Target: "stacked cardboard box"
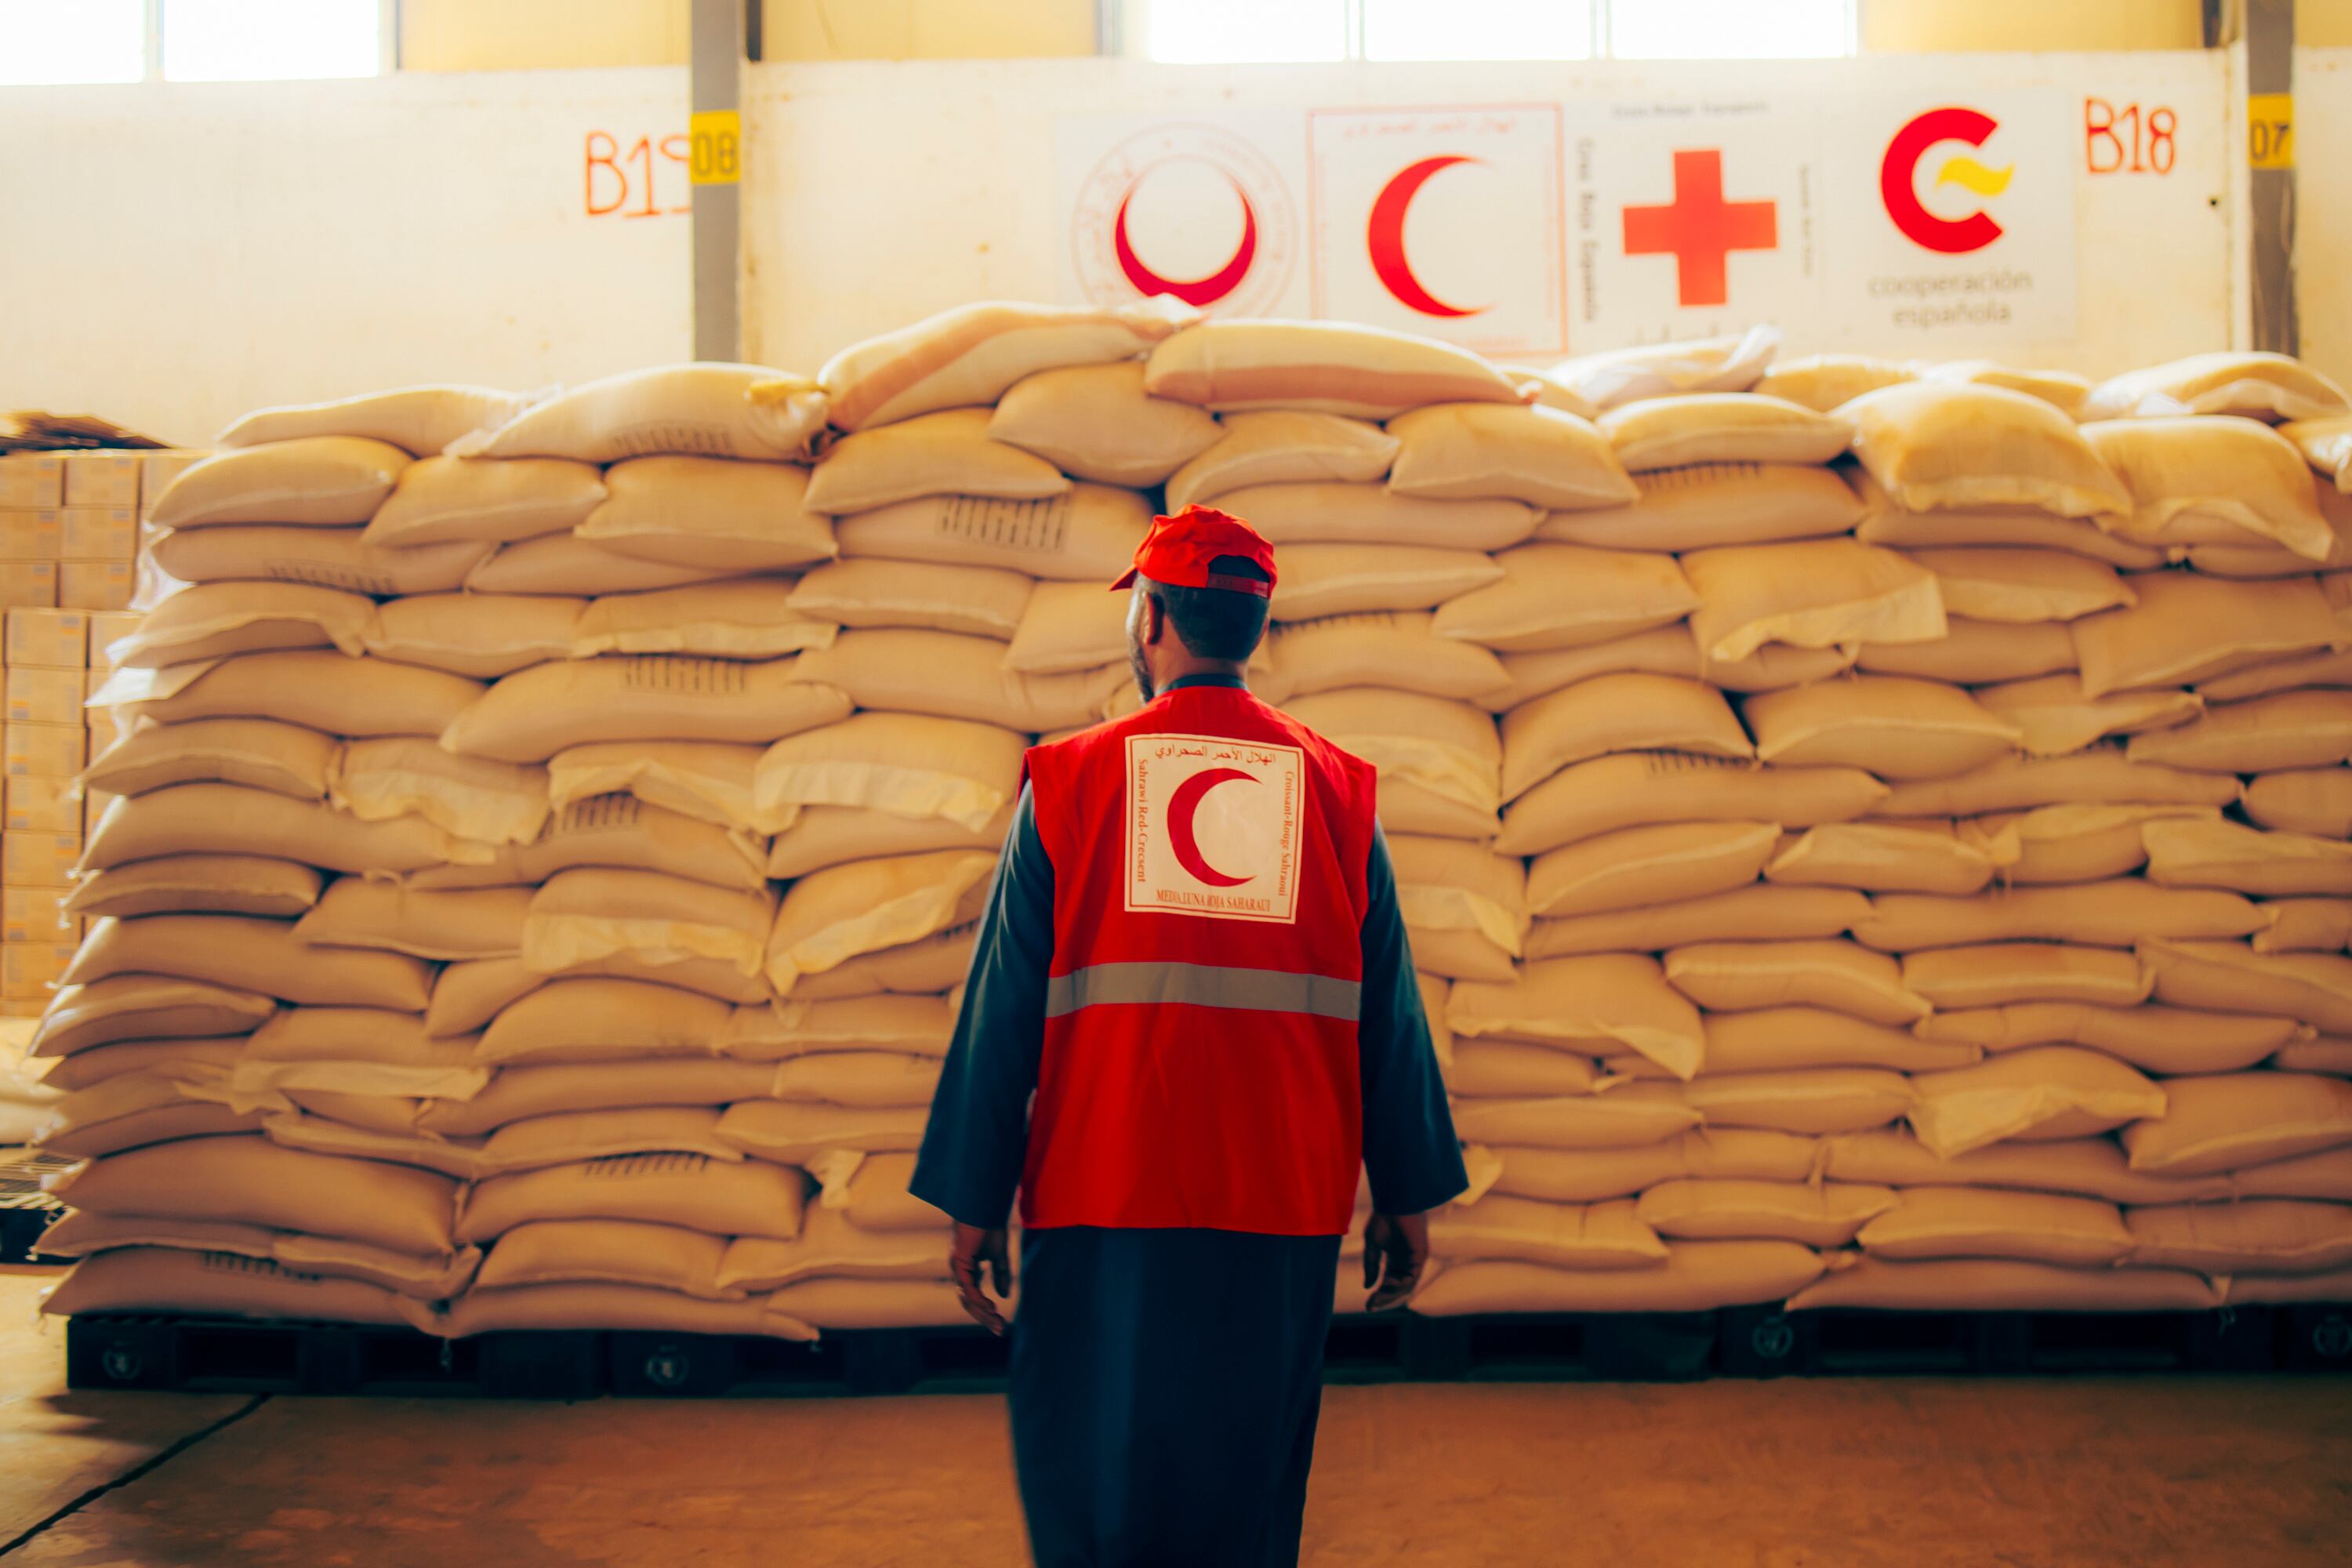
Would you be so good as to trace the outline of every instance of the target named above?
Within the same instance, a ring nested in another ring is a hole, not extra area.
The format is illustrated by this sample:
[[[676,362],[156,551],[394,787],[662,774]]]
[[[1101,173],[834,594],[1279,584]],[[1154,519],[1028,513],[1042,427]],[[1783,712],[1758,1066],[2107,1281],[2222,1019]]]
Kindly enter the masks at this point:
[[[68,454],[63,462],[64,495],[58,532],[58,604],[62,607],[89,611],[128,609],[131,595],[131,563],[136,556],[144,458],[140,454],[95,451]]]
[[[80,610],[21,606],[5,612],[5,826],[0,827],[0,1010],[16,1016],[40,1011],[81,936],[79,921],[66,916],[60,908],[83,842],[83,808],[75,779],[89,750],[82,707],[87,691],[90,615]]]
[[[118,611],[130,607],[142,503],[202,454],[175,451],[142,452],[80,451],[63,453],[16,453],[0,456],[0,606]]]
[[[139,617],[130,615],[144,505],[204,454],[193,450],[25,452],[0,455],[0,616],[5,616],[5,658],[0,658],[5,707],[5,790],[0,802],[0,1016],[36,1015],[47,1002],[82,931],[59,908],[91,806],[73,783],[85,761],[113,738],[107,711],[84,712],[83,700],[105,674],[105,645],[135,626]],[[105,637],[92,634],[98,616],[118,623]]]
[[[59,454],[14,453],[0,455],[0,606],[54,606],[58,601],[58,571],[60,559],[65,458]]]

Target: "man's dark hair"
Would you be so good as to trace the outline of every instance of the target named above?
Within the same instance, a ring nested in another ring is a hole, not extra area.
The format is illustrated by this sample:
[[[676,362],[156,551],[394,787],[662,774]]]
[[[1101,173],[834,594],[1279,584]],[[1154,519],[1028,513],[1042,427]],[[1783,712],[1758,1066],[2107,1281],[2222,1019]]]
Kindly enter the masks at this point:
[[[1231,590],[1179,586],[1143,577],[1146,592],[1160,603],[1184,647],[1196,657],[1238,663],[1246,662],[1263,637],[1268,618],[1268,597]],[[1210,573],[1265,583],[1268,575],[1255,563],[1239,556],[1219,556],[1211,561]]]

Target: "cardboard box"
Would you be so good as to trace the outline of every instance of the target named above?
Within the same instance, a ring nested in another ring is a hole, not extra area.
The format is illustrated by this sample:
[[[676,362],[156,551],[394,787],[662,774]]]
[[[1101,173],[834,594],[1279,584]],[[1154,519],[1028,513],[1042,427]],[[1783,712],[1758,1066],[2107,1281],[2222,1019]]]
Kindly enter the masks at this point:
[[[137,510],[128,507],[102,508],[67,507],[57,513],[60,523],[59,559],[78,561],[130,561],[136,555],[140,535]]]
[[[88,671],[74,669],[55,669],[26,666],[7,668],[5,674],[6,719],[10,724],[24,723],[65,725],[84,723],[83,710]]]
[[[0,884],[16,888],[67,888],[74,884],[74,868],[82,852],[83,837],[79,833],[22,832],[0,830]]]
[[[119,611],[128,608],[134,588],[133,563],[128,560],[66,561],[58,567],[56,603],[64,607],[93,611]]]
[[[0,562],[0,607],[54,607],[58,601],[59,563],[54,561],[36,562]]]
[[[78,946],[70,942],[0,942],[0,994],[19,1002],[43,1000],[51,994],[73,960]]]
[[[63,506],[63,461],[58,454],[48,453],[14,452],[0,455],[0,509],[54,509]]]
[[[103,673],[113,668],[106,652],[114,643],[136,632],[145,616],[132,610],[111,612],[88,612],[87,663],[90,669]]]
[[[92,618],[87,612],[52,609],[16,609],[5,614],[5,658],[0,660],[7,668],[75,668],[87,667]]]
[[[118,741],[127,731],[128,725],[122,716],[123,710],[112,707],[89,708],[83,710],[85,731],[88,737],[86,756],[94,760]]]
[[[56,562],[62,558],[63,521],[66,514],[60,508],[38,510],[0,510],[0,563]]]
[[[70,778],[25,777],[5,780],[0,795],[5,796],[5,816],[0,816],[0,830],[58,833],[83,833],[85,826],[85,805]]]
[[[29,777],[68,779],[78,774],[85,764],[89,733],[82,725],[26,724],[7,724],[0,752],[5,752],[5,773],[8,778]]]
[[[138,504],[143,517],[178,475],[213,454],[204,450],[173,449],[145,453],[142,458],[141,496]]]
[[[63,506],[72,507],[129,508],[135,511],[139,506],[142,453],[107,450],[64,453]]]
[[[0,944],[78,942],[82,933],[82,921],[64,911],[62,890],[50,889],[10,889],[0,891]]]

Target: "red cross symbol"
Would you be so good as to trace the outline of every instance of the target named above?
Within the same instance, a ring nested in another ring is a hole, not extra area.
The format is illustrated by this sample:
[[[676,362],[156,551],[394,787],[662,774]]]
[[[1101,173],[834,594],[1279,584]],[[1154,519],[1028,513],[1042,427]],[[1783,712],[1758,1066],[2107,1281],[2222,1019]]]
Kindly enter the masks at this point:
[[[1628,255],[1673,253],[1677,262],[1678,302],[1684,306],[1722,306],[1727,301],[1727,257],[1730,251],[1777,248],[1776,203],[1769,201],[1726,203],[1723,194],[1721,150],[1676,151],[1673,155],[1675,198],[1673,204],[1623,208],[1624,249]]]

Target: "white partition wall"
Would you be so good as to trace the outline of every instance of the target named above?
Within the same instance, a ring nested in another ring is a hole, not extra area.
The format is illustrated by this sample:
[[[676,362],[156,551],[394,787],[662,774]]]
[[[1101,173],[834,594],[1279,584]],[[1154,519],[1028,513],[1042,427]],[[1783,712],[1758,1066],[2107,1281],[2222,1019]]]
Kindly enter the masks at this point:
[[[2230,117],[2224,53],[1919,56],[1738,65],[1632,63],[1206,68],[1108,58],[751,66],[746,80],[745,357],[809,370],[842,344],[972,298],[1115,299],[1167,278],[1226,310],[1331,315],[1436,333],[1521,361],[1776,321],[1794,351],[1848,349],[2108,371],[2230,342],[2241,244],[2231,229],[2242,130]],[[240,409],[454,374],[525,388],[688,355],[691,318],[682,69],[392,76],[369,81],[0,89],[9,242],[0,248],[0,405],[100,411],[172,440],[202,440]],[[2304,256],[2340,253],[2317,149],[2352,137],[2352,107],[2329,129],[2341,54],[2305,51]],[[2352,369],[2333,331],[2335,273],[2305,260],[2305,342],[2324,365]]]
[[[2344,259],[2352,252],[2352,184],[2343,173],[2352,156],[2352,48],[2302,48],[2295,54],[2296,221],[2297,284],[2302,352],[2305,357],[2339,380],[2352,379],[2352,274]]]
[[[0,89],[0,198],[5,198],[6,242],[0,245],[0,406],[97,412],[171,441],[203,442],[235,415],[257,405],[458,376],[522,389],[689,355],[691,318],[685,137],[687,73],[674,68],[399,76],[348,81]]]
[[[1998,358],[2100,373],[2228,342],[2232,265],[2229,187],[2240,138],[2228,120],[2225,57],[2203,52],[1922,57],[1727,65],[1634,63],[1207,68],[1106,59],[752,67],[747,87],[749,351],[773,363],[811,364],[838,344],[974,297],[1118,298],[1151,276],[1181,281],[1222,310],[1375,320],[1526,359],[1778,321],[1794,348]]]

